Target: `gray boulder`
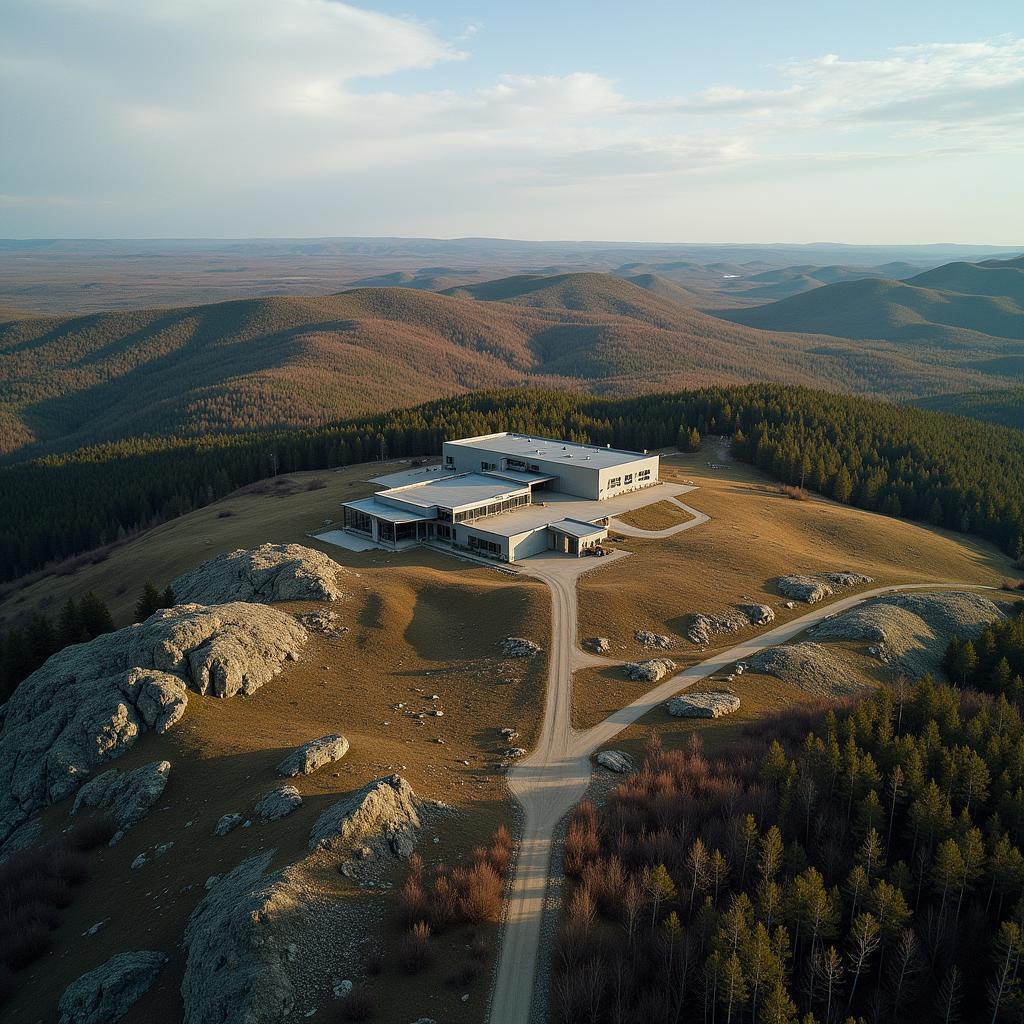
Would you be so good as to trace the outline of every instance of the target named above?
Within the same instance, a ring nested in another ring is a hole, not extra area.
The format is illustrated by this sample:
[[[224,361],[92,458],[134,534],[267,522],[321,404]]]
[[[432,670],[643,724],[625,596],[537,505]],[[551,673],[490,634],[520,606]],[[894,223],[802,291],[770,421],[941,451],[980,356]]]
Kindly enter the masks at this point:
[[[606,750],[598,753],[596,759],[597,763],[608,770],[618,773],[628,773],[633,771],[634,766],[632,758],[626,752],[611,750]]]
[[[740,698],[733,694],[721,692],[709,691],[707,692],[689,692],[670,699],[666,704],[669,714],[678,717],[707,718],[718,718],[735,712],[740,707]]]
[[[656,682],[675,669],[675,663],[669,659],[650,659],[638,662],[631,662],[624,664],[623,668],[627,678],[634,681]]]
[[[652,647],[662,649],[669,649],[672,645],[672,638],[666,635],[657,634],[651,631],[643,630],[635,632],[635,640],[643,646]]]
[[[274,821],[289,815],[303,803],[302,798],[298,790],[291,786],[284,785],[276,788],[265,794],[254,806],[254,812],[265,821]]]
[[[753,625],[766,625],[772,623],[775,618],[775,612],[769,605],[760,603],[749,603],[737,605],[739,612],[746,616]]]
[[[834,586],[843,587],[847,587],[858,586],[868,584],[873,582],[873,578],[860,573],[849,571],[840,571],[838,572],[829,572],[821,574],[822,578]]]
[[[212,886],[191,914],[182,939],[188,956],[181,986],[184,1007],[183,1024],[276,1024],[289,1018],[296,1006],[296,981],[300,945],[310,928],[310,901],[303,887],[292,879],[287,869],[264,876],[275,852],[269,849],[246,860]]]
[[[232,812],[222,815],[218,820],[214,829],[214,836],[223,837],[232,831],[242,823],[243,819],[243,815],[236,812]]]
[[[310,850],[348,851],[367,844],[385,847],[395,856],[406,857],[413,852],[418,830],[422,825],[416,796],[408,782],[397,774],[375,780],[322,812],[311,831],[309,842]]]
[[[717,635],[732,634],[750,626],[750,620],[742,613],[737,611],[718,615],[709,615],[698,613],[693,616],[685,635],[691,642],[705,645],[710,643]]]
[[[610,648],[610,640],[606,637],[594,637],[587,641],[587,644],[592,651],[597,654],[605,654],[609,652]]]
[[[521,637],[516,637],[508,636],[501,643],[502,651],[506,657],[532,657],[538,654],[541,650],[540,646],[534,642]]]
[[[822,578],[797,574],[790,574],[779,577],[776,581],[776,585],[780,593],[787,597],[810,604],[816,603],[834,594],[832,586]]]
[[[7,702],[0,729],[0,842],[35,810],[68,797],[97,766],[124,753],[146,729],[164,733],[181,719],[190,691],[219,698],[251,693],[272,679],[286,659],[295,659],[308,635],[293,617],[260,605],[233,603],[210,608],[187,603],[158,611],[146,621],[64,649],[24,680]]]
[[[98,808],[108,811],[117,823],[120,831],[126,831],[142,819],[163,793],[171,767],[167,760],[149,764],[128,772],[111,769],[97,776],[82,787],[75,800],[71,813],[75,814],[83,807]]]
[[[281,762],[277,770],[281,776],[290,777],[309,774],[326,765],[341,760],[349,750],[349,742],[343,735],[333,734],[309,741],[298,748]]]
[[[294,544],[267,544],[250,550],[240,549],[215,557],[174,580],[171,586],[178,601],[211,604],[239,601],[266,603],[286,601],[334,601],[345,597],[337,582],[339,575],[348,571],[320,551]]]
[[[110,1024],[121,1019],[136,1002],[151,986],[168,958],[164,953],[152,951],[118,953],[100,966],[84,974],[66,988],[58,1004],[59,1024]]]

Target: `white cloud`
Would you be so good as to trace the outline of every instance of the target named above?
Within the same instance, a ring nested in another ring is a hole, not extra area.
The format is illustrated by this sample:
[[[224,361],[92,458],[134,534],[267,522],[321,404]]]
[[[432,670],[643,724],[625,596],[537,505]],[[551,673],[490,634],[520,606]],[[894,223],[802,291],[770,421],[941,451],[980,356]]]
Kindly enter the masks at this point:
[[[0,44],[0,187],[6,210],[51,210],[53,225],[86,222],[67,218],[67,210],[95,209],[93,233],[101,234],[112,216],[149,219],[137,232],[167,231],[167,223],[182,225],[178,233],[198,233],[220,207],[237,210],[237,233],[288,232],[288,210],[320,201],[327,217],[359,195],[359,231],[372,231],[375,181],[379,211],[391,211],[394,190],[428,197],[440,224],[471,192],[503,212],[521,196],[590,185],[603,212],[626,181],[636,180],[638,192],[691,186],[701,176],[769,174],[838,164],[954,158],[1021,147],[1024,137],[1024,39],[906,47],[861,60],[835,54],[776,66],[777,81],[755,91],[724,81],[679,97],[632,97],[628,85],[582,69],[555,75],[506,74],[485,87],[460,90],[425,88],[432,70],[461,59],[481,25],[470,24],[449,41],[425,24],[329,0],[20,0],[17,17],[8,17]],[[347,220],[324,222],[323,231],[346,231]],[[402,72],[417,72],[415,88],[403,86]],[[380,231],[396,231],[396,225],[382,219]]]

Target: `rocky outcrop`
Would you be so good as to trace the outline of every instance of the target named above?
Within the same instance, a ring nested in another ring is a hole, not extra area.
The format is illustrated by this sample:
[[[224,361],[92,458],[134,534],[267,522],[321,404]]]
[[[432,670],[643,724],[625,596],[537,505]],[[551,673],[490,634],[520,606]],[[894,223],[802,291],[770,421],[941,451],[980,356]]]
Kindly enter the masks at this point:
[[[665,703],[669,714],[678,717],[703,718],[718,718],[735,712],[740,707],[740,698],[734,694],[713,691],[689,692],[673,698]]]
[[[708,645],[717,635],[732,634],[750,626],[750,620],[738,610],[720,615],[709,615],[698,613],[693,616],[685,634],[688,640],[697,644]]]
[[[322,552],[295,544],[268,544],[249,550],[239,549],[213,558],[174,580],[171,586],[178,601],[209,604],[243,601],[267,604],[284,601],[336,601],[346,596],[338,585],[338,576],[347,571]]]
[[[309,849],[347,853],[358,847],[369,845],[385,848],[396,856],[407,857],[413,851],[418,831],[422,824],[417,798],[408,782],[397,774],[375,780],[322,812],[310,833]]]
[[[218,837],[222,837],[226,835],[242,824],[243,818],[243,814],[236,812],[230,812],[221,816],[216,823],[214,830],[214,835]]]
[[[802,642],[794,644],[768,648],[757,653],[748,659],[746,670],[774,676],[806,692],[826,698],[849,695],[864,689],[865,681],[861,679],[848,667],[847,663],[819,644],[810,642]]]
[[[213,885],[190,916],[183,938],[187,959],[181,989],[184,1006],[183,1024],[278,1024],[289,1017],[296,1005],[296,973],[300,944],[308,929],[309,903],[302,888],[291,882],[286,870],[264,876],[275,851],[269,850],[247,859]]]
[[[834,594],[836,586],[842,588],[863,585],[873,582],[872,578],[859,573],[847,571],[821,573],[813,575],[790,574],[779,577],[775,582],[780,593],[789,598],[811,604],[816,603]]]
[[[168,958],[164,953],[152,951],[118,953],[100,966],[83,975],[67,987],[58,1004],[59,1024],[111,1024],[121,1019],[136,1002],[151,986]]]
[[[234,603],[213,607],[185,604],[159,611],[143,622],[62,650],[20,684],[7,703],[0,730],[0,842],[36,809],[69,796],[97,766],[125,752],[146,729],[164,733],[182,718],[190,691],[220,697],[251,693],[272,679],[286,659],[296,659],[308,636],[292,616],[258,605]]]
[[[857,641],[872,644],[872,653],[891,669],[912,678],[939,670],[950,641],[954,636],[975,639],[988,624],[1003,617],[999,608],[987,598],[977,593],[948,591],[936,593],[913,593],[889,595],[877,598],[822,622],[811,629],[814,640]]]
[[[672,637],[645,630],[640,630],[635,633],[635,639],[641,646],[651,647],[661,649],[669,649],[672,645]]]
[[[302,798],[299,792],[295,787],[286,785],[277,787],[264,795],[254,806],[254,813],[265,821],[275,821],[290,814],[303,804]]]
[[[283,760],[277,770],[281,776],[290,777],[309,774],[326,765],[341,760],[349,750],[349,741],[341,734],[332,734],[308,741]]]
[[[111,769],[97,776],[82,787],[75,800],[71,814],[77,813],[83,807],[104,809],[112,815],[121,831],[126,831],[142,819],[163,793],[172,766],[167,760],[149,764],[128,772]]]
[[[540,653],[541,649],[539,645],[525,638],[509,636],[504,639],[501,643],[502,652],[507,657],[532,657]]]
[[[669,659],[649,659],[644,661],[624,663],[623,668],[627,678],[634,681],[656,682],[675,669],[675,663]]]
[[[596,757],[597,763],[608,770],[619,773],[628,773],[633,771],[634,766],[632,758],[626,752],[611,750],[606,750],[598,753]]]
[[[587,640],[587,645],[590,650],[597,654],[607,654],[610,650],[610,640],[606,637],[595,637]]]
[[[766,625],[772,623],[775,618],[774,610],[768,605],[760,603],[747,603],[738,605],[738,611],[749,619],[750,623],[754,625]]]

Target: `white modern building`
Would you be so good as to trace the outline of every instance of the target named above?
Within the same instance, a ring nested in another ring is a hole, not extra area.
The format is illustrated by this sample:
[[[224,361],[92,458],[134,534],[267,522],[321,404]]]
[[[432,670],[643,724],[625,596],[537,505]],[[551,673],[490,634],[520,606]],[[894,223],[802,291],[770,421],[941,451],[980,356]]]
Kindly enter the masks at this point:
[[[446,442],[443,447],[441,472],[429,479],[392,487],[343,505],[344,528],[386,547],[397,548],[423,542],[439,543],[509,563],[549,549],[580,556],[607,538],[608,509],[601,504],[608,499],[659,484],[659,456],[511,433],[499,433]]]

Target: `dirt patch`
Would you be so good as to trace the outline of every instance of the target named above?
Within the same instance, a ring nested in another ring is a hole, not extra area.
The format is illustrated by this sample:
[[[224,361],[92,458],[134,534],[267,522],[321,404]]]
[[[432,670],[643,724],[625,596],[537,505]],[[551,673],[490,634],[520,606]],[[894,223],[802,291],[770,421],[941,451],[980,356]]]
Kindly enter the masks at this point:
[[[776,677],[814,696],[825,698],[833,698],[851,695],[865,689],[866,683],[860,676],[849,669],[838,656],[827,648],[813,642],[803,642],[768,648],[756,654],[748,660],[747,666],[751,672]]]

